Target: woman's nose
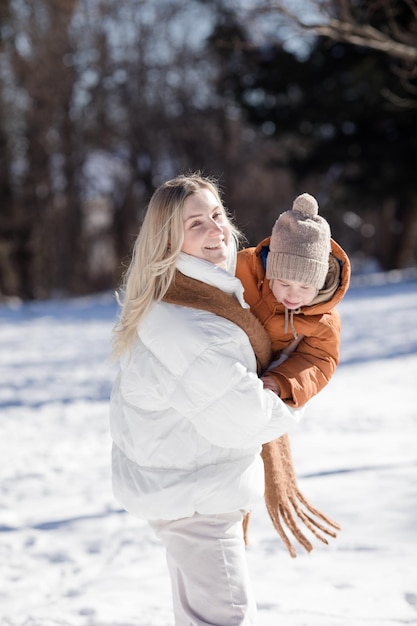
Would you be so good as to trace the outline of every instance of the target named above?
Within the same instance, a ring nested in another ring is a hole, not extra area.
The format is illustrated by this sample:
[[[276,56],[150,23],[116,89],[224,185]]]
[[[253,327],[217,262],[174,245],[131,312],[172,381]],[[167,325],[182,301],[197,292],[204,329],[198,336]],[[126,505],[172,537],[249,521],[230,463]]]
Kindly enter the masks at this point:
[[[214,221],[213,220],[210,224],[210,230],[215,234],[217,234],[219,231],[222,232],[222,228],[221,225]]]

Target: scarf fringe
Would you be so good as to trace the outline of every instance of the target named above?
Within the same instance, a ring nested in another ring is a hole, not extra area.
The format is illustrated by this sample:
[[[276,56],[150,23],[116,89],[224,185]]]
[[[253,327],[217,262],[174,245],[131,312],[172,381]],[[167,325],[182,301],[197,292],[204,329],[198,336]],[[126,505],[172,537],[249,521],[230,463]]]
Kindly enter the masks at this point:
[[[292,557],[296,558],[296,551],[284,529],[284,524],[307,553],[313,549],[313,545],[297,525],[296,516],[315,537],[328,546],[328,541],[325,535],[335,538],[337,535],[335,531],[341,531],[340,525],[324,514],[307,500],[298,487],[295,472],[293,466],[289,438],[285,435],[263,446],[262,451],[265,473],[265,503],[270,518],[275,528]],[[243,528],[245,544],[248,545],[248,530],[250,515],[248,512],[243,521]]]

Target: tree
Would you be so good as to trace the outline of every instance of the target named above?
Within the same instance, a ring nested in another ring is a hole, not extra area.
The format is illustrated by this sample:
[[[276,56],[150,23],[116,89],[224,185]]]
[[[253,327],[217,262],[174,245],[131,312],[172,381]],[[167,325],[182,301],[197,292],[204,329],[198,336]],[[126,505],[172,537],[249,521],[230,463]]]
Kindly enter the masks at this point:
[[[218,135],[210,121],[215,111],[211,100],[210,69],[202,53],[203,34],[194,32],[192,25],[202,16],[201,6],[193,16],[193,6],[170,0],[155,3],[150,0],[91,0],[81,3],[71,0],[10,0],[1,6],[3,45],[0,61],[0,142],[5,148],[1,155],[4,165],[0,185],[2,216],[0,220],[0,293],[28,298],[46,297],[54,293],[79,293],[113,286],[119,275],[119,262],[129,253],[144,209],[156,185],[180,169],[201,169],[209,172],[213,163],[221,164]],[[93,212],[98,218],[100,228],[93,228]]]
[[[339,209],[331,218],[335,235],[350,249],[375,256],[385,270],[416,264],[417,252],[417,193],[415,181],[414,164],[417,145],[416,120],[413,106],[403,107],[405,95],[412,96],[410,78],[405,86],[402,77],[392,71],[391,58],[385,53],[346,43],[335,43],[323,36],[314,38],[302,56],[283,50],[282,43],[271,38],[258,45],[252,40],[235,47],[229,56],[236,56],[239,47],[241,69],[230,64],[229,84],[233,82],[236,101],[246,112],[247,120],[256,127],[266,129],[281,147],[280,157],[271,159],[270,168],[288,168],[296,174],[300,184],[316,191],[321,201],[322,208],[329,216],[331,207]],[[372,17],[382,31],[384,12]],[[399,20],[411,19],[411,14],[396,14]],[[218,43],[227,51],[226,39]],[[358,2],[354,5],[358,9],[366,4]],[[397,94],[396,98],[387,98],[387,94]]]
[[[73,161],[75,155],[70,110],[71,97],[74,79],[71,69],[64,62],[66,55],[71,53],[69,27],[76,4],[75,0],[55,0],[46,4],[36,1],[32,3],[9,3],[4,40],[3,70],[6,80],[3,84],[2,99],[8,111],[9,126],[2,131],[7,134],[9,162],[5,164],[9,173],[11,193],[5,204],[5,211],[9,218],[11,241],[7,265],[13,269],[13,282],[17,293],[25,298],[34,298],[46,293],[46,289],[56,289],[67,281],[69,272],[74,273],[69,266],[69,255],[74,259],[74,242],[79,234],[79,208],[75,200],[75,171]],[[58,193],[60,183],[65,189],[65,193]],[[8,291],[8,285],[2,284],[0,289]]]
[[[301,33],[310,33],[324,37],[336,43],[343,43],[366,48],[373,51],[381,52],[390,59],[391,70],[400,76],[405,90],[410,89],[411,99],[395,100],[399,104],[415,107],[417,68],[417,0],[407,0],[400,2],[393,0],[374,0],[368,3],[361,0],[312,0],[303,3],[302,12],[290,8],[291,4],[280,0],[271,0],[267,2],[261,2],[252,7],[246,5],[247,19],[258,21],[265,18],[272,19],[277,16],[289,21]]]

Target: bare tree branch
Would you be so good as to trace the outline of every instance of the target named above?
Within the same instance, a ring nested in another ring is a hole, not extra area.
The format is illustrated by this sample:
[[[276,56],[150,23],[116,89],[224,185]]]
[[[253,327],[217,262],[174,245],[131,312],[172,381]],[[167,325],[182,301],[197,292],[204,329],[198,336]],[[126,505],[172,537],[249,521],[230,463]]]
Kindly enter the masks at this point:
[[[352,14],[348,0],[339,0],[338,5],[340,16],[339,18],[332,17],[332,3],[318,0],[310,5],[316,9],[316,15],[312,21],[307,21],[294,11],[288,8],[285,3],[278,0],[271,0],[258,5],[249,10],[251,15],[255,20],[258,15],[275,14],[282,15],[302,30],[327,37],[334,41],[349,43],[353,45],[362,46],[385,53],[389,56],[413,65],[417,63],[417,40],[416,36],[417,24],[417,0],[406,0],[411,12],[416,16],[416,24],[413,31],[400,30],[393,15],[389,13],[389,7],[384,7],[387,20],[387,32],[383,32],[367,23],[359,23]]]
[[[401,60],[414,63],[417,62],[417,47],[396,41],[389,36],[368,25],[360,25],[352,23],[344,23],[337,20],[332,20],[326,25],[318,25],[310,27],[315,32],[320,35],[326,36],[335,41],[340,41],[366,47],[383,52],[391,56]]]

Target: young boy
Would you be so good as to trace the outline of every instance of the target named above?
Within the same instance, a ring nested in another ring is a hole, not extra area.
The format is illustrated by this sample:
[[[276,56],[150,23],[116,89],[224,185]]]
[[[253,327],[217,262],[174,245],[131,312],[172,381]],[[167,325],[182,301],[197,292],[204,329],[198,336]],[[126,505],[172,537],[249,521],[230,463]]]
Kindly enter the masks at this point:
[[[339,361],[340,333],[340,318],[335,308],[347,291],[350,278],[350,264],[347,255],[331,237],[329,225],[318,213],[318,204],[313,196],[305,193],[295,199],[292,209],[280,215],[273,228],[271,237],[264,240],[256,247],[245,249],[238,253],[236,274],[243,284],[245,299],[253,313],[264,326],[271,340],[274,359],[263,376],[264,386],[278,394],[284,402],[293,407],[301,407],[327,384],[334,372]],[[334,529],[340,530],[340,526],[311,505],[299,489],[295,474],[284,480],[282,468],[292,464],[289,440],[286,435],[262,447],[265,477],[265,503],[272,522],[293,557],[296,553],[284,530],[285,524],[307,551],[314,548],[297,526],[293,513],[323,542],[328,543],[322,533],[335,537]],[[246,543],[249,518],[248,513],[243,523]]]
[[[332,376],[339,361],[340,335],[340,317],[335,307],[342,299],[348,289],[350,277],[350,264],[347,255],[331,237],[330,228],[326,220],[318,215],[318,204],[313,196],[305,193],[295,199],[292,209],[280,215],[273,228],[271,237],[264,240],[256,247],[239,251],[236,272],[244,287],[244,296],[252,311],[265,327],[271,339],[274,359],[263,379],[266,387],[273,390],[290,406],[299,407],[303,405],[326,385]]]
[[[339,361],[340,319],[335,307],[342,299],[349,285],[350,267],[348,256],[331,238],[329,225],[318,213],[317,199],[305,193],[295,199],[292,210],[283,213],[276,221],[270,238],[265,239],[255,248],[249,248],[238,253],[236,274],[243,284],[245,299],[254,314],[262,323],[271,339],[274,358],[263,378],[264,385],[279,395],[284,402],[294,407],[302,406],[328,383]],[[265,476],[265,503],[272,522],[291,554],[295,557],[295,551],[283,528],[287,526],[308,552],[314,547],[297,526],[294,514],[323,542],[328,542],[321,532],[333,537],[340,526],[311,505],[299,489],[295,473],[283,478],[282,467],[292,467],[289,438],[285,435],[261,447]],[[244,520],[244,533],[246,542],[249,519],[249,513]]]

